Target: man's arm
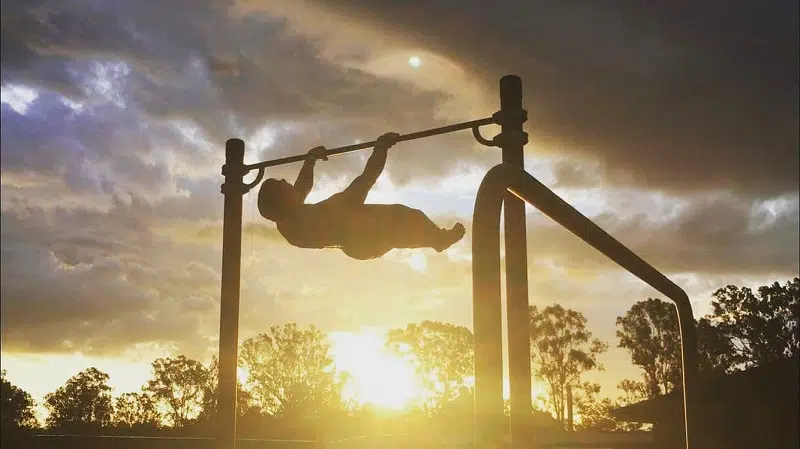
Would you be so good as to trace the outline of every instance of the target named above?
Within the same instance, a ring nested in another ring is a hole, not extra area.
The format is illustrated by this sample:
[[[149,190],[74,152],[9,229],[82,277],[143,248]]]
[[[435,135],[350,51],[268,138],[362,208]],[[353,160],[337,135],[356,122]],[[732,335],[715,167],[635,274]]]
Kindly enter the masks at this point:
[[[309,194],[313,186],[315,161],[319,158],[327,161],[326,150],[324,147],[315,147],[309,151],[307,156],[295,182],[294,186],[303,201],[304,201]]]
[[[397,133],[386,133],[377,139],[377,142],[371,155],[368,160],[362,173],[359,177],[361,182],[370,186],[374,185],[384,169],[387,159],[388,149],[395,145],[399,136]]]
[[[387,133],[378,138],[372,154],[368,160],[362,173],[343,191],[329,198],[329,200],[342,201],[355,204],[359,204],[364,202],[369,192],[374,185],[384,168],[387,157],[388,149],[397,143],[398,133]]]

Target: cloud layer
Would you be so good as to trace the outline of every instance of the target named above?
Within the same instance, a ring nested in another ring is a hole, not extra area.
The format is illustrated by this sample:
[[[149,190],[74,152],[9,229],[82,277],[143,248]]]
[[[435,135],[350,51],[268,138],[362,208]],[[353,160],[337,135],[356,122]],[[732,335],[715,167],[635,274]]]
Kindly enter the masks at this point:
[[[503,73],[519,73],[524,79],[531,141],[526,162],[530,171],[657,267],[685,281],[695,294],[707,294],[714,283],[781,279],[798,273],[796,23],[796,3],[776,2],[756,8],[733,5],[724,10],[667,6],[631,7],[563,2],[500,2],[488,9],[478,2],[420,2],[413,9],[402,2],[372,2],[369,8],[349,2],[227,2],[215,1],[109,2],[81,0],[69,5],[35,0],[2,5],[2,338],[5,352],[76,352],[113,355],[137,345],[204,356],[216,349],[222,206],[220,190],[224,140],[235,135],[248,141],[247,162],[294,154],[321,143],[336,146],[373,138],[386,131],[408,132],[489,115],[497,109],[496,82]],[[469,237],[448,253],[397,251],[376,262],[353,261],[338,252],[289,248],[271,225],[260,220],[249,194],[245,199],[241,336],[287,321],[313,323],[330,330],[354,329],[366,324],[389,327],[426,319],[471,323]],[[400,145],[391,155],[386,174],[369,200],[406,203],[427,211],[443,225],[469,220],[481,173],[500,160],[495,150],[482,149],[464,132]],[[531,211],[528,230],[532,302],[559,301],[587,311],[612,339],[613,317],[650,293],[567,233]],[[351,154],[318,165],[317,200],[345,185],[361,168],[367,154]],[[269,176],[294,178],[298,166],[271,170]],[[420,55],[423,65],[417,70],[405,63],[410,55]]]
[[[798,47],[797,2],[779,1],[756,5],[746,2],[709,3],[698,5],[672,2],[656,5],[621,2],[591,3],[502,0],[489,7],[478,1],[460,1],[457,6],[446,0],[428,0],[413,3],[390,0],[368,3],[339,0],[325,3],[334,13],[328,22],[367,23],[409,44],[447,55],[493,92],[498,78],[508,72],[523,76],[530,119],[528,129],[542,152],[564,152],[576,157],[600,161],[607,177],[616,183],[627,183],[648,188],[685,191],[722,187],[760,196],[796,192],[798,188]],[[293,17],[301,30],[315,29],[310,17],[275,6],[274,2],[252,0],[241,3]],[[337,42],[335,28],[325,36]]]

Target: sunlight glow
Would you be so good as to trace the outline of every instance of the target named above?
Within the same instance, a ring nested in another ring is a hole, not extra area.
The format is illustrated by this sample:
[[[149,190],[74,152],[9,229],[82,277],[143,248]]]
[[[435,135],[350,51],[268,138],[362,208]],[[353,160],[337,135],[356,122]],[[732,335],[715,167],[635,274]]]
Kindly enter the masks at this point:
[[[259,150],[260,151],[271,147],[275,142],[278,131],[275,126],[268,125],[264,125],[251,135],[249,137],[247,141],[248,145]]]
[[[249,378],[249,370],[245,367],[240,367],[242,366],[238,367],[237,368],[237,379],[240,385],[246,385]]]
[[[93,366],[110,375],[109,384],[113,389],[112,394],[116,395],[125,392],[138,391],[145,382],[150,378],[152,373],[150,363],[145,360],[138,360],[121,357],[117,358],[107,357],[87,356],[80,353],[68,354],[25,354],[3,353],[3,368],[8,370],[9,380],[29,392],[35,399],[40,400],[48,393],[54,391],[65,383],[67,379],[88,368]]]
[[[419,272],[425,272],[427,269],[427,258],[425,254],[421,252],[412,253],[408,259],[408,263],[410,267]]]
[[[343,399],[363,405],[367,404],[384,409],[397,410],[409,407],[414,402],[421,399],[424,394],[424,389],[415,374],[414,369],[408,362],[390,352],[385,346],[385,335],[369,329],[363,329],[359,332],[334,332],[329,335],[332,345],[332,352],[337,372],[344,375],[346,381],[343,393]]]
[[[344,65],[349,68],[365,71],[371,74],[410,84],[416,88],[426,91],[444,94],[447,98],[437,103],[433,112],[438,119],[456,122],[472,119],[496,107],[496,93],[488,89],[469,67],[463,66],[460,61],[450,59],[444,55],[420,48],[403,47],[391,50],[373,52],[368,58],[360,58]],[[425,76],[419,76],[424,62]]]
[[[152,369],[148,358],[142,357],[125,356],[116,358],[108,357],[87,356],[80,353],[66,354],[28,354],[2,353],[2,368],[7,370],[8,380],[29,393],[37,403],[36,413],[42,421],[48,414],[43,404],[45,395],[57,390],[71,377],[91,367],[95,367],[109,375],[109,384],[112,388],[111,396],[117,396],[122,393],[139,391],[152,375]]]

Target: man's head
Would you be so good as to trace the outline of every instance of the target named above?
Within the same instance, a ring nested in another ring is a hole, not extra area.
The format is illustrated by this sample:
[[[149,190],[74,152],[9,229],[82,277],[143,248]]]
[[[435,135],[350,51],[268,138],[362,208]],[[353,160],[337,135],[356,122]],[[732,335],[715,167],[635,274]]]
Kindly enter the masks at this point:
[[[268,179],[263,182],[258,195],[258,208],[260,213],[263,217],[273,221],[278,222],[291,216],[294,212],[302,203],[301,199],[293,185],[282,179]]]

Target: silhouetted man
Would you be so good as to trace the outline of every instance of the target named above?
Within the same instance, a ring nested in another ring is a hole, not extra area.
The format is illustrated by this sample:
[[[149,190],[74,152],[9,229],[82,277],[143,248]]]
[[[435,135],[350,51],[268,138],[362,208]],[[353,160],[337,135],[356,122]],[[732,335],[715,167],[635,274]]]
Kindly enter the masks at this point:
[[[465,232],[464,226],[458,222],[452,229],[441,229],[421,211],[399,204],[364,204],[366,197],[384,168],[388,151],[397,141],[399,134],[387,133],[378,138],[372,154],[366,164],[364,171],[344,190],[319,203],[311,204],[304,203],[313,186],[313,169],[317,159],[327,160],[326,148],[316,147],[310,150],[294,185],[285,180],[269,179],[264,181],[259,192],[258,207],[262,216],[277,223],[278,230],[291,245],[304,248],[340,248],[350,257],[364,260],[379,257],[395,248],[420,248],[429,247],[441,252],[460,240]]]

